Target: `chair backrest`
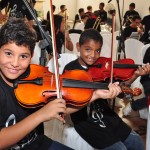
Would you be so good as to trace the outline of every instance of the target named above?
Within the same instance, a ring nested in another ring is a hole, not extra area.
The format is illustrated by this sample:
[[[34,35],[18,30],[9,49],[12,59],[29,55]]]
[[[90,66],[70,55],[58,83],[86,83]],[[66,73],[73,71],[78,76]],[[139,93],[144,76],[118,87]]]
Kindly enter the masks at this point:
[[[39,47],[39,43],[37,42],[35,46],[33,56],[31,60],[31,64],[39,64],[40,63],[39,59],[40,59],[41,52],[41,48]]]
[[[79,54],[79,52],[78,52],[76,47],[76,43],[79,42],[80,34],[78,33],[70,33],[69,35],[73,44],[73,53],[77,54],[78,56]]]
[[[59,69],[59,74],[62,74],[63,70],[66,65],[67,64],[72,61],[78,58],[77,54],[65,53],[61,54],[60,53],[60,58],[58,59]],[[52,57],[51,60],[48,62],[47,67],[48,65],[48,70],[53,73],[55,72],[54,69],[54,60]]]
[[[106,33],[101,32],[100,34],[102,35],[103,39],[103,46],[102,47],[100,56],[103,57],[107,57],[107,58],[111,57],[111,50],[112,38],[112,34],[108,32]]]
[[[141,48],[142,48],[144,44],[140,41],[135,39],[129,39],[125,40],[125,50],[126,58],[130,58],[134,60],[135,64],[142,64],[143,60],[142,62],[142,52]]]
[[[150,44],[145,44],[147,45],[143,45],[142,49],[141,47],[142,55],[142,57],[143,59],[146,51],[150,46]]]

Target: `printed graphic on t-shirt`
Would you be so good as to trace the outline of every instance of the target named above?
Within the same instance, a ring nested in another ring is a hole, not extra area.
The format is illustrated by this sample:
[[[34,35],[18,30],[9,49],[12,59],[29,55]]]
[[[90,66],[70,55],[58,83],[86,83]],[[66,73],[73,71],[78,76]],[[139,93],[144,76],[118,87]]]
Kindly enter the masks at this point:
[[[92,110],[92,116],[91,116],[94,122],[99,124],[100,127],[105,128],[106,126],[104,122],[102,121],[103,117],[103,116],[102,112],[94,110]]]
[[[36,139],[37,135],[35,131],[34,131],[30,133],[27,137],[22,140],[17,144],[15,144],[12,148],[11,146],[10,150],[20,150],[26,146],[27,145],[28,145]],[[8,127],[16,124],[16,118],[14,114],[11,114],[8,118],[6,122],[5,127]]]

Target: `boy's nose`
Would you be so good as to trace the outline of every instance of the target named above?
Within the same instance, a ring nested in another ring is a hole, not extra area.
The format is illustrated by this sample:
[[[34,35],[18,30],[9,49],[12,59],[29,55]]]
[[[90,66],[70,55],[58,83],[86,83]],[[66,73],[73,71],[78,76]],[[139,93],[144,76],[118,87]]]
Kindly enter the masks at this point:
[[[13,68],[14,67],[20,66],[19,65],[19,59],[15,57],[12,61]]]
[[[91,54],[92,57],[95,57],[95,51],[92,51]]]

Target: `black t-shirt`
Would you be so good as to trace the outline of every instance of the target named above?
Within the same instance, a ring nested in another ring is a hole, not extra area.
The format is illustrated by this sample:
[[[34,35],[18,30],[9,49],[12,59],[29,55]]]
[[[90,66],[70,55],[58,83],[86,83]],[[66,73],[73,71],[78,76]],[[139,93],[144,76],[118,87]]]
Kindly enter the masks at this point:
[[[141,80],[140,81],[143,86],[144,90],[144,92],[146,96],[150,94],[150,74],[142,76],[141,75]],[[144,56],[143,61],[144,64],[149,63],[150,63],[150,46],[146,51]]]
[[[22,0],[1,0],[0,5],[1,10],[7,7],[8,12],[10,17],[23,18],[26,16],[28,20],[32,20],[33,18],[28,10],[24,4]]]
[[[143,36],[141,37],[141,41],[145,43],[146,44],[150,43],[150,15],[146,16],[142,19],[142,21],[141,22],[143,26],[144,24],[145,28]]]
[[[107,13],[104,9],[103,11],[98,10],[94,12],[95,16],[100,17],[100,22],[106,22],[107,20]]]
[[[132,19],[134,15],[135,16],[139,16],[139,13],[137,11],[133,10],[130,10],[126,11],[126,12],[124,16],[125,22],[125,26],[129,26],[131,23],[132,22],[128,19]]]
[[[0,129],[6,127],[13,125],[25,118],[35,111],[35,109],[29,109],[21,107],[18,102],[16,98],[14,93],[14,89],[5,83],[1,77],[0,78]],[[51,145],[52,141],[52,140],[43,135],[43,124],[41,124],[29,134],[19,142],[13,147],[14,149],[21,148],[19,149],[24,149],[27,147],[28,150],[34,150],[34,149],[30,147],[34,147],[38,144],[36,143],[40,143],[41,148],[42,146],[42,142],[41,144],[39,141],[39,139],[44,140],[42,141],[46,143],[43,146],[46,147],[41,149],[43,150],[47,150],[50,145]],[[15,139],[15,134],[14,137]],[[40,147],[39,148],[40,150]]]
[[[56,45],[58,54],[59,54],[63,53],[61,52],[62,50],[62,45],[64,44],[65,38],[63,33],[62,32],[58,32],[60,33],[56,34]]]
[[[128,38],[128,36],[129,38],[132,32],[137,32],[137,28],[133,28],[130,26],[129,26],[125,28],[123,32],[124,39]]]
[[[130,134],[131,130],[122,120],[109,106],[107,102],[107,100],[100,99],[90,104],[90,110],[89,112],[88,106],[85,107],[75,113],[71,114],[71,118],[74,124],[75,129],[83,139],[89,143],[89,144],[95,148],[97,148],[102,149],[112,145],[117,142],[120,141],[124,141],[128,136]],[[65,66],[64,71],[67,70],[73,70],[77,69],[84,70],[88,70],[84,68],[79,64],[78,59],[76,59]]]

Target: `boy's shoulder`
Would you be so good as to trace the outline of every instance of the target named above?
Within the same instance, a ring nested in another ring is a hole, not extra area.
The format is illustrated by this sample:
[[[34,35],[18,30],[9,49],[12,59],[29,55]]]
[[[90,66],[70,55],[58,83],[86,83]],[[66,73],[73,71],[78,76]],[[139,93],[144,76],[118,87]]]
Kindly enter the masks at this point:
[[[64,70],[71,70],[75,69],[77,69],[75,68],[79,66],[78,59],[76,59],[70,62],[66,65]]]

